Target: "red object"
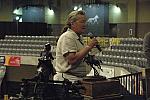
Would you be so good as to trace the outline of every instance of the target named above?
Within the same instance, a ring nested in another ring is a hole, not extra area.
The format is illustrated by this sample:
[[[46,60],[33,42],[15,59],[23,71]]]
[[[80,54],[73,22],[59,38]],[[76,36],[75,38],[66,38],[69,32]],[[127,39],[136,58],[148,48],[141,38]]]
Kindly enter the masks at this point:
[[[19,56],[7,56],[6,59],[5,65],[8,66],[20,67],[21,59],[21,57]]]

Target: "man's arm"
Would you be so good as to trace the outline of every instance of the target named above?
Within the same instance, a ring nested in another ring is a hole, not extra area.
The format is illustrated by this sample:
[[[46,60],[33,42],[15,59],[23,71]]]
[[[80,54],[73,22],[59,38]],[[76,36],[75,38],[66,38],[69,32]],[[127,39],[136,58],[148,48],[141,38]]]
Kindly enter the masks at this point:
[[[69,64],[74,64],[83,59],[89,52],[98,42],[95,38],[93,38],[90,43],[79,51],[75,53],[73,53],[69,52],[64,55],[66,59],[67,59]]]

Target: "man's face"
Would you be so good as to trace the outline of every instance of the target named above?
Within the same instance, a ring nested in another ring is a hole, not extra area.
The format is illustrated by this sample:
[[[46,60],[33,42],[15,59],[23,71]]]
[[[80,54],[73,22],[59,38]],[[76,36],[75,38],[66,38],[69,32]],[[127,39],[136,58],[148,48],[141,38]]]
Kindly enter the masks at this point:
[[[81,34],[85,32],[86,30],[86,16],[84,15],[77,15],[77,20],[76,21],[72,23],[71,28],[71,29],[77,33],[77,34]]]

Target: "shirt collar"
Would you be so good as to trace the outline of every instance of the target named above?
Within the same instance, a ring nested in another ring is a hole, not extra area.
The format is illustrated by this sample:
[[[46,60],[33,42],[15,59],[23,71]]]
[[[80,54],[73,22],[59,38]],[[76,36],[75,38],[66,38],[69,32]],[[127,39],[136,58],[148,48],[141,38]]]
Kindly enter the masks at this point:
[[[67,31],[70,31],[74,37],[78,40],[82,40],[82,35],[78,36],[77,33],[74,32],[74,31],[69,28],[68,27]]]

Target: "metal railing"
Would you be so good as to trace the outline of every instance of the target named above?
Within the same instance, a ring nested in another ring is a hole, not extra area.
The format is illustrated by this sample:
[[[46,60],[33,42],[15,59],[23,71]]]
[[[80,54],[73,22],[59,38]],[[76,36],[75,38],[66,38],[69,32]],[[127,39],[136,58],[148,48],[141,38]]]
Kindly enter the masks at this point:
[[[112,79],[116,79],[120,81],[121,89],[121,93],[124,95],[131,95],[140,96],[144,96],[143,90],[142,77],[142,72],[137,72],[137,73],[125,75],[111,78]]]

